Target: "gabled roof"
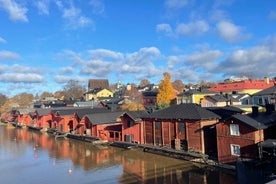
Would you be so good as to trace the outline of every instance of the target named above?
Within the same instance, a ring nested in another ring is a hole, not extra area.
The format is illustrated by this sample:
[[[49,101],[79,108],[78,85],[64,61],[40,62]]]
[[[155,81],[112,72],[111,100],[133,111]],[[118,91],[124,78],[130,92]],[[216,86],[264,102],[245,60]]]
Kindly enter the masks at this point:
[[[271,95],[276,95],[276,85],[275,85],[271,87],[258,92],[253,94],[252,96],[256,96]]]
[[[245,111],[239,108],[232,106],[226,106],[222,107],[206,107],[206,109],[216,114],[222,118],[223,119],[229,118],[230,117],[235,114],[241,114],[245,112]]]
[[[89,79],[88,86],[89,91],[91,89],[95,89],[100,88],[105,89],[103,88],[109,89],[109,83],[108,79]]]
[[[127,115],[135,121],[141,121],[142,119],[141,118],[150,115],[146,112],[148,111],[128,111],[126,112],[122,115],[126,114]]]
[[[259,112],[256,114],[253,113],[249,114],[239,114],[233,115],[233,119],[234,118],[256,129],[265,129],[272,126],[276,126],[276,112],[274,111],[270,113],[264,112]]]
[[[123,111],[114,111],[116,112],[101,113],[89,114],[85,115],[89,120],[92,124],[92,125],[105,124],[118,123],[117,118],[119,118],[123,113]]]
[[[256,130],[268,128],[265,125],[257,121],[251,117],[247,115],[243,114],[236,114],[232,116],[233,118],[242,122],[256,129]]]
[[[81,118],[85,115],[88,114],[97,113],[101,113],[108,112],[108,110],[104,108],[99,108],[83,107],[67,107],[65,108],[57,108],[53,109],[53,113],[59,113],[60,116],[67,116],[74,115],[75,113],[77,114],[79,118]]]
[[[210,98],[212,100],[216,102],[225,102],[230,101],[235,102],[239,102],[238,98],[234,98],[233,95],[229,94],[224,95],[222,94],[216,94],[214,95],[210,95],[206,96],[206,98]]]
[[[190,103],[184,103],[186,104],[172,105],[167,108],[162,110],[156,111],[149,115],[148,118],[170,119],[177,119],[196,120],[200,120],[215,119],[219,119],[220,117],[214,113],[204,108],[203,108],[196,104]]]
[[[47,108],[43,109],[39,108],[34,110],[39,114],[37,115],[42,116],[50,114],[52,111],[52,109],[51,108]]]
[[[150,91],[146,91],[142,92],[142,95],[145,97],[156,97],[158,93],[159,89],[154,89]]]
[[[198,94],[215,94],[215,93],[211,91],[207,88],[201,88],[197,89],[190,89],[179,94],[177,96],[189,95]]]

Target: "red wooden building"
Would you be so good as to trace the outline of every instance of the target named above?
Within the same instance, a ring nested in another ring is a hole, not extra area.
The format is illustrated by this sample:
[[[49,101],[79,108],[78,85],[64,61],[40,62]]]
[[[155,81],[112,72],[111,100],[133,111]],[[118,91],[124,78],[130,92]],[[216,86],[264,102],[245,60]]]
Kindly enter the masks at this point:
[[[182,149],[202,153],[204,154],[209,152],[212,148],[206,146],[207,144],[210,145],[211,135],[206,137],[206,133],[205,128],[215,125],[220,117],[217,115],[195,104],[181,104],[179,105],[173,105],[168,108],[152,113],[148,117],[144,117],[144,126],[143,135],[145,140],[145,144],[150,144],[158,146],[178,149]]]
[[[144,124],[142,119],[140,118],[145,116],[148,114],[144,111],[128,111],[130,112],[126,112],[121,116],[122,126],[122,141],[127,142],[142,144],[146,143],[145,142],[144,137]]]
[[[32,120],[29,122],[27,122],[26,126],[29,128],[40,130],[42,130],[42,129],[46,131],[49,126],[50,122],[52,122],[53,118],[53,114],[51,109],[35,109],[34,114],[32,116]]]
[[[259,144],[268,139],[276,139],[275,130],[276,132],[276,112],[267,109],[267,112],[258,112],[256,107],[251,114],[238,114],[232,115],[229,119],[222,121],[216,125],[217,135],[218,161],[221,163],[227,163],[231,164],[236,163],[237,159],[240,158],[258,159],[261,154]]]
[[[84,126],[84,130],[87,132],[91,132],[91,136],[98,137],[102,140],[105,140],[111,142],[117,141],[121,141],[122,139],[122,125],[120,117],[123,113],[124,112],[118,111],[114,111],[116,112],[96,113],[92,114],[88,114],[84,116],[82,121],[81,121]]]
[[[21,109],[23,110],[18,110],[19,114],[18,112],[17,121],[17,125],[20,126],[25,126],[31,122],[32,120],[32,115],[31,115],[34,111],[34,109]]]

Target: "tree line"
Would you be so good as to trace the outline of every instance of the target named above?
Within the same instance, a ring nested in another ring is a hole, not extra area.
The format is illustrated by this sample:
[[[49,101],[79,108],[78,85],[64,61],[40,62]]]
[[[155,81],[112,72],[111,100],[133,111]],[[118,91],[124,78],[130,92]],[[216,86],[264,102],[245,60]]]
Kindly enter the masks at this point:
[[[87,91],[85,87],[75,80],[70,80],[64,85],[62,90],[51,93],[46,91],[39,95],[37,94],[34,95],[30,93],[20,93],[10,98],[5,95],[0,93],[0,114],[11,111],[13,109],[33,108],[33,102],[49,97],[53,97],[59,99],[63,101],[76,100],[83,101],[85,92]],[[163,74],[163,78],[158,85],[159,87],[157,98],[157,104],[156,109],[162,109],[168,107],[176,96],[177,92],[182,92],[186,88],[195,85],[191,84],[186,85],[180,80],[176,80],[172,82],[170,73],[166,72]],[[130,97],[124,103],[121,107],[123,111],[124,110],[144,110],[141,100],[142,94],[138,91],[138,87],[141,88],[152,84],[149,80],[143,78],[138,86],[134,83],[130,84],[131,88],[130,90],[125,90],[123,95]],[[216,85],[213,83],[207,83],[203,81],[199,85],[208,87]],[[115,91],[116,87],[116,84],[111,85],[109,90]]]

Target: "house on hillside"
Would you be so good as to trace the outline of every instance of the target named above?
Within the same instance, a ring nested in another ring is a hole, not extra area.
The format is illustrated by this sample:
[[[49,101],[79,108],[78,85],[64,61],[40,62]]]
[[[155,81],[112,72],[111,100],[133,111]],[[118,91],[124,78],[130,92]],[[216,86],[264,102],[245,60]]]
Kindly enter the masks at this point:
[[[184,103],[186,104],[172,105],[165,109],[158,111],[154,112],[147,117],[143,117],[144,124],[143,135],[145,139],[145,144],[151,144],[157,146],[172,148],[179,150],[181,149],[184,150],[197,152],[207,154],[211,151],[217,147],[210,145],[216,140],[215,133],[208,131],[207,127],[211,127],[215,125],[218,121],[220,117],[214,113],[203,108],[196,104],[188,103]]]
[[[158,91],[160,91],[156,88],[150,91],[146,91],[142,92],[142,103],[145,107],[147,109],[155,109],[157,103],[157,99]]]
[[[109,90],[105,88],[97,88],[93,89],[85,93],[86,99],[86,101],[97,101],[99,99],[109,99],[113,97],[113,93]]]
[[[208,95],[204,97],[203,98],[201,101],[201,106],[204,107],[218,107],[230,105],[241,105],[241,102],[237,99],[233,97],[231,96],[233,95],[224,94],[226,95],[220,94],[217,94],[213,95]]]
[[[268,88],[274,86],[275,80],[272,80],[267,77],[266,77],[262,80],[257,80],[249,79],[231,82],[226,82],[217,84],[215,87],[209,88],[210,91],[220,93],[220,92],[224,93],[233,94],[250,94],[250,95],[260,91]]]
[[[215,93],[210,91],[206,88],[199,88],[197,89],[191,89],[183,92],[177,95],[177,104],[186,103],[193,103],[200,104],[202,99],[206,96],[209,95],[214,95]]]
[[[273,86],[268,88],[260,91],[256,93],[252,94],[252,101],[254,105],[260,105],[265,106],[267,104],[275,104],[276,102],[276,85]]]

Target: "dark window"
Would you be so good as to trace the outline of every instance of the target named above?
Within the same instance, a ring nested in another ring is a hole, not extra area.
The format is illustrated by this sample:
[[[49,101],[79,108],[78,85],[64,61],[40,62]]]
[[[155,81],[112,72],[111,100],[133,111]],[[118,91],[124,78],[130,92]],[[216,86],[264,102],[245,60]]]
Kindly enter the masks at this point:
[[[157,126],[155,126],[157,130],[161,130],[161,122],[156,122],[155,125]]]
[[[130,120],[128,120],[127,125],[127,127],[132,127],[134,125],[134,121]]]
[[[184,132],[185,128],[185,124],[183,123],[178,123],[178,131],[180,132]]]

